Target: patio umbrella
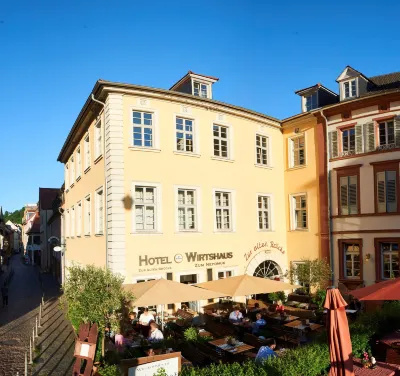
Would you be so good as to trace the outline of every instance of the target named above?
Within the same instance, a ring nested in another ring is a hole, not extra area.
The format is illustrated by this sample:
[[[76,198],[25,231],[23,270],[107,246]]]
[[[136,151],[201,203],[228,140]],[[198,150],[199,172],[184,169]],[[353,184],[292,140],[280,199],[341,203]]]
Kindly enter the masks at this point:
[[[238,276],[230,277],[223,279],[212,281],[196,284],[196,286],[209,290],[222,292],[226,296],[246,296],[254,294],[269,293],[292,289],[298,288],[302,286],[292,285],[288,283],[252,276],[246,274]]]
[[[225,295],[224,293],[206,290],[177,282],[163,279],[154,280],[140,283],[123,285],[123,288],[129,291],[133,294],[135,299],[133,302],[134,306],[139,307],[154,305],[163,305],[177,302],[194,301],[204,300],[208,299],[221,297]]]
[[[360,300],[378,301],[385,300],[400,300],[400,278],[395,278],[397,279],[392,279],[369,286],[355,290],[351,291],[350,294],[356,298]]]
[[[352,348],[347,318],[345,310],[347,304],[341,295],[338,289],[330,288],[332,289],[327,289],[327,293],[324,306],[327,310],[327,327],[329,343],[330,356],[331,366],[329,376],[354,376],[353,367]]]

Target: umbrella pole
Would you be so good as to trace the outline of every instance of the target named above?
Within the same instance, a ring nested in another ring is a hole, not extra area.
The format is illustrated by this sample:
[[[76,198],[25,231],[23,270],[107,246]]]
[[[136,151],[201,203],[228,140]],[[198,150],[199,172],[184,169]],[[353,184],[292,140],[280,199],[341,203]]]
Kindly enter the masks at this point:
[[[163,331],[164,327],[164,305],[161,305],[161,328]]]

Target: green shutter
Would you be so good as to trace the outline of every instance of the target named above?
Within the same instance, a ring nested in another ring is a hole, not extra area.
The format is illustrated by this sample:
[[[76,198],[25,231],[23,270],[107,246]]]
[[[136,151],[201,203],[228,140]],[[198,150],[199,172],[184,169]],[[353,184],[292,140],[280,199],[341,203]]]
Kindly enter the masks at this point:
[[[340,198],[341,214],[343,215],[347,215],[349,214],[348,197],[348,177],[341,177],[340,180]]]
[[[397,196],[396,192],[397,188],[396,179],[396,171],[386,171],[386,196],[387,208],[387,212],[396,212],[397,210]]]
[[[357,124],[355,127],[355,150],[356,154],[359,154],[363,152],[363,127],[361,124]]]
[[[331,131],[328,135],[330,152],[330,159],[338,157],[338,133],[335,129],[335,131]]]
[[[368,123],[364,124],[364,138],[365,152],[368,152],[375,151],[375,127],[373,122]]]
[[[376,174],[377,182],[377,195],[376,199],[377,199],[378,212],[386,212],[386,199],[385,178],[385,172],[379,172]]]
[[[358,210],[357,203],[358,200],[357,195],[357,176],[350,176],[349,179],[349,208],[350,214],[358,214]]]

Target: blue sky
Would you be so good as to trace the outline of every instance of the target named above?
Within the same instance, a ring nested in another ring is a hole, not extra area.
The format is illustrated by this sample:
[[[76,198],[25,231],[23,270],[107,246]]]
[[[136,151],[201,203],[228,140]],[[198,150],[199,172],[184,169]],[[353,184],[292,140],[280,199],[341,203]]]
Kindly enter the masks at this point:
[[[178,1],[41,1],[4,1],[0,3],[0,159],[2,167],[0,190],[0,203],[6,211],[22,207],[25,203],[38,201],[38,187],[60,187],[63,181],[63,166],[56,160],[61,147],[75,119],[97,79],[103,79],[168,88],[189,70],[219,77],[220,81],[214,85],[214,98],[219,100],[253,109],[278,118],[288,117],[300,111],[300,101],[293,91],[320,82],[336,92],[337,88],[335,80],[345,66],[350,65],[368,76],[400,71],[399,33],[397,23],[387,17],[400,13],[400,2],[352,1],[268,1],[204,0],[200,2]]]

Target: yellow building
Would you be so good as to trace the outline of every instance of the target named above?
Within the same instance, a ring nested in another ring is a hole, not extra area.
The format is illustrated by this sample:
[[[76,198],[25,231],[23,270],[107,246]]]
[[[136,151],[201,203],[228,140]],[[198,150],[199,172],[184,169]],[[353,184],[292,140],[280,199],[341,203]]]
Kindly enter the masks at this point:
[[[280,121],[269,116],[212,99],[212,86],[218,79],[190,72],[168,90],[103,81],[96,83],[68,136],[58,158],[65,166],[65,208],[66,266],[73,261],[84,264],[106,265],[112,270],[125,276],[125,283],[132,283],[162,277],[186,283],[202,282],[244,273],[271,278],[283,278],[291,261],[300,261],[304,257],[317,258],[320,254],[318,185],[314,141],[317,137],[315,127],[306,121],[289,120],[281,127]],[[299,145],[301,135],[305,137],[305,145]]]

